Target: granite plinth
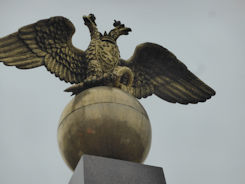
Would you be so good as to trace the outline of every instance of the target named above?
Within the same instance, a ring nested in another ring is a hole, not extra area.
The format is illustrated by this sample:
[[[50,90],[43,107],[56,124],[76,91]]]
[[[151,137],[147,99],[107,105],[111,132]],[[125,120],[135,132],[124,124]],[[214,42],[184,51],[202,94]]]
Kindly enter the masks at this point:
[[[159,167],[145,165],[137,163],[126,161],[95,156],[83,155],[79,162],[69,183],[70,184],[166,184],[164,176],[163,169]]]

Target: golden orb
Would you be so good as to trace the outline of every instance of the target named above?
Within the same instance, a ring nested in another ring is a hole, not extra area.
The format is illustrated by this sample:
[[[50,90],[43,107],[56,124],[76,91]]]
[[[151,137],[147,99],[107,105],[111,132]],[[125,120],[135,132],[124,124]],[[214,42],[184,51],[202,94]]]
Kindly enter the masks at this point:
[[[143,107],[135,97],[117,88],[101,86],[88,89],[75,96],[66,106],[61,116],[58,129],[58,143],[63,158],[68,166],[73,170],[74,170],[78,162],[83,154],[87,154],[112,158],[142,163],[144,161],[149,151],[151,143],[151,127],[149,119],[146,112]]]

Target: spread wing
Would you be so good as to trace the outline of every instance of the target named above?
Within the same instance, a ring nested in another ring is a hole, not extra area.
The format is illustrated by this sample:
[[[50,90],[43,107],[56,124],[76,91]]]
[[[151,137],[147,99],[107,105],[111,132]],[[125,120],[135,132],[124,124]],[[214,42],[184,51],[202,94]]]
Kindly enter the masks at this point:
[[[166,49],[159,45],[151,43],[145,43],[137,46],[134,53],[132,57],[127,60],[128,61],[122,60],[120,61],[120,65],[125,65],[131,68],[134,73],[135,77],[132,87],[131,93],[138,98],[146,97],[154,93],[161,98],[169,102],[185,104],[203,102],[215,95],[215,91],[203,82],[191,72],[187,68],[184,64],[177,59],[176,56]]]
[[[67,19],[63,17],[52,17],[27,26],[21,28],[16,32],[0,39],[0,62],[2,62],[8,66],[15,66],[21,69],[29,69],[37,67],[44,65],[47,69],[49,71],[54,74],[62,80],[72,83],[77,83],[81,82],[84,78],[86,68],[85,55],[83,51],[76,48],[72,45],[71,38],[75,31],[73,24]]]

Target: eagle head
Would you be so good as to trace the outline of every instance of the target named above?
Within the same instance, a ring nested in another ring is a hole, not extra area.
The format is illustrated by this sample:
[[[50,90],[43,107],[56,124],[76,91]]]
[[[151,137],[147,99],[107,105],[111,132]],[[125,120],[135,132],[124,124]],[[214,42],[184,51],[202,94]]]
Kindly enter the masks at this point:
[[[131,29],[127,27],[119,21],[114,20],[114,25],[113,23],[114,28],[109,33],[105,32],[106,33],[102,34],[98,31],[97,26],[95,22],[96,19],[94,15],[92,14],[87,15],[89,16],[83,16],[84,24],[89,27],[90,33],[93,35],[97,35],[98,32],[99,36],[99,39],[103,41],[107,41],[116,44],[116,40],[117,40],[119,36],[124,35],[128,35],[131,30]]]
[[[116,40],[117,40],[119,36],[124,35],[128,35],[130,31],[131,32],[132,31],[131,28],[125,27],[125,25],[123,24],[120,23],[122,22],[114,20],[114,24],[113,25],[115,28],[110,31],[108,35],[106,35],[106,37],[110,37],[112,39],[116,42]]]
[[[89,27],[91,26],[95,26],[96,27],[97,26],[95,22],[96,18],[94,15],[95,14],[90,14],[87,16],[83,16],[84,24]]]
[[[100,35],[100,39],[103,41],[107,41],[115,44],[116,42],[116,41],[120,35],[128,35],[131,30],[130,28],[124,26],[126,25],[122,24],[120,23],[122,22],[114,20],[114,24],[113,25],[115,28],[110,31],[109,34],[105,31],[103,35],[101,33]]]

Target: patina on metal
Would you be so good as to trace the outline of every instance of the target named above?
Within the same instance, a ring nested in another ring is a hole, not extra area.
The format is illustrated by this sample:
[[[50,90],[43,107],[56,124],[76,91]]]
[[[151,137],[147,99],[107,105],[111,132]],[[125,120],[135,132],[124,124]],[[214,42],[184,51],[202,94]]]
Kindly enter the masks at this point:
[[[97,86],[110,86],[117,87],[133,95],[138,98],[146,97],[153,94],[169,102],[185,104],[203,102],[215,95],[215,91],[203,82],[191,72],[187,68],[184,64],[177,59],[175,55],[162,46],[152,43],[144,43],[137,46],[132,56],[127,60],[121,59],[116,40],[122,35],[127,35],[131,30],[119,21],[114,21],[114,28],[108,33],[101,34],[98,30],[95,21],[95,16],[91,14],[83,17],[85,25],[89,28],[91,39],[89,46],[85,51],[75,48],[72,44],[72,36],[75,31],[73,24],[67,19],[63,17],[52,17],[21,28],[16,32],[0,39],[0,61],[9,66],[15,66],[21,69],[29,69],[41,66],[45,66],[48,70],[61,80],[74,84],[65,91],[77,94],[84,90]]]
[[[84,91],[78,95],[75,96],[65,108],[61,116],[58,131],[58,141],[60,150],[63,157],[68,166],[73,170],[74,170],[78,162],[83,154],[87,154],[100,156],[136,162],[140,163],[144,161],[149,151],[151,143],[151,127],[149,119],[146,112],[141,104],[131,95],[117,88],[109,87],[95,87]]]

